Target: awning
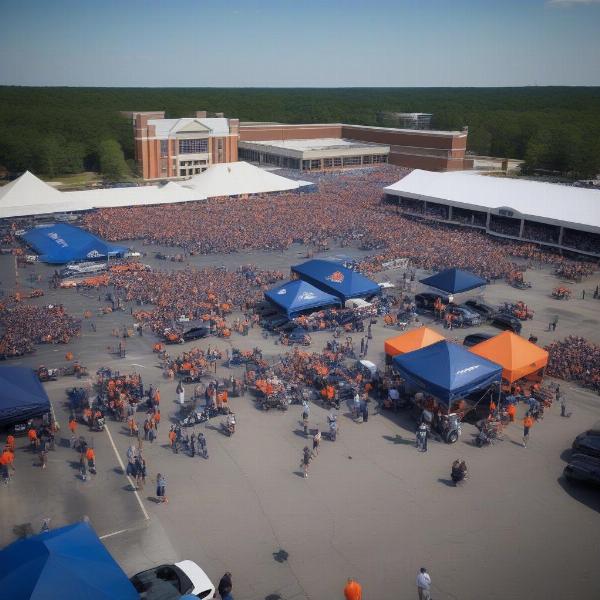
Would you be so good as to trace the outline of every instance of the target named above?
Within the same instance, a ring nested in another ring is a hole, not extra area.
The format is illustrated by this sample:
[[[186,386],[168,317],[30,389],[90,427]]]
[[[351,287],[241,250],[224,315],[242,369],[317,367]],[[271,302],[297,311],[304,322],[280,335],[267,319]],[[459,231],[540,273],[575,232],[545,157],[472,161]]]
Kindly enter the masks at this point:
[[[300,280],[294,280],[267,291],[264,295],[267,300],[274,304],[291,318],[301,312],[326,306],[339,305],[340,301],[338,298],[319,289],[307,282]]]
[[[362,298],[378,294],[382,291],[377,283],[357,272],[347,268],[339,263],[320,259],[314,259],[295,266],[290,269],[301,279],[310,283],[316,287],[345,301],[354,298]]]
[[[474,391],[487,387],[492,383],[501,379],[502,368],[498,365],[469,351],[462,346],[445,341],[441,341],[422,349],[402,355],[398,355],[393,358],[393,366],[403,378],[449,405],[453,401],[463,397]]]
[[[511,332],[505,331],[493,337],[470,348],[471,352],[494,362],[502,366],[502,378],[511,383],[546,367],[549,355],[547,351]]]
[[[473,273],[459,269],[450,268],[419,281],[428,286],[450,293],[460,293],[486,285],[486,281]]]
[[[35,371],[31,368],[17,367],[0,367],[0,426],[30,419],[50,411],[50,404],[48,396]]]
[[[88,523],[82,522],[16,541],[0,552],[0,588],[2,597],[12,600],[139,600],[138,594],[126,575],[109,553]]]
[[[445,339],[444,337],[428,327],[419,327],[419,328],[411,330],[400,335],[385,340],[384,345],[385,353],[389,356],[395,356],[399,354],[405,354],[431,345]]]

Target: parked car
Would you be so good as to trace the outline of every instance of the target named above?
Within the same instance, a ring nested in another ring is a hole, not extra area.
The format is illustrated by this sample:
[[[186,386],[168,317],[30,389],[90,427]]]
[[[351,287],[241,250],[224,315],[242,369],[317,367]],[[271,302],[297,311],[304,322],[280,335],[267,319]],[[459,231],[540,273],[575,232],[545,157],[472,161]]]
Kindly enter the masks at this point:
[[[474,299],[470,299],[464,302],[464,306],[471,310],[476,312],[481,315],[482,318],[488,320],[492,318],[498,312],[497,308],[478,300]]]
[[[481,316],[477,313],[471,310],[466,307],[452,304],[449,304],[446,308],[446,313],[449,313],[456,317],[459,323],[466,326],[476,326],[481,324]]]
[[[450,298],[446,295],[434,293],[426,292],[424,293],[420,293],[415,295],[415,305],[418,312],[433,312],[436,299],[440,298],[445,305],[449,304]]]
[[[209,329],[206,327],[196,327],[188,330],[189,331],[184,332],[182,337],[184,342],[192,341],[194,340],[201,339],[209,335]]]
[[[201,599],[214,597],[216,592],[215,587],[206,574],[197,564],[189,560],[185,560],[174,564],[162,565],[136,574],[130,580],[136,590],[140,595],[140,600],[178,600],[181,596],[189,594],[194,595]]]
[[[509,330],[517,334],[520,334],[522,328],[522,324],[519,319],[510,315],[497,313],[491,320],[491,324],[501,329],[505,330]]]
[[[573,443],[572,447],[574,451],[591,456],[600,458],[600,420],[590,429],[576,437]]]
[[[308,340],[310,340],[310,336],[308,331],[301,327],[295,327],[288,335],[288,342],[291,344],[304,344]]]
[[[463,345],[467,347],[471,347],[492,338],[496,334],[482,333],[475,333],[466,336],[463,341]]]
[[[280,314],[271,318],[265,319],[261,321],[261,325],[267,330],[272,331],[276,330],[277,328],[289,322],[289,318]]]
[[[594,457],[584,454],[575,454],[570,458],[569,463],[565,468],[563,472],[566,479],[571,482],[580,482],[596,486],[600,486],[600,458]]]

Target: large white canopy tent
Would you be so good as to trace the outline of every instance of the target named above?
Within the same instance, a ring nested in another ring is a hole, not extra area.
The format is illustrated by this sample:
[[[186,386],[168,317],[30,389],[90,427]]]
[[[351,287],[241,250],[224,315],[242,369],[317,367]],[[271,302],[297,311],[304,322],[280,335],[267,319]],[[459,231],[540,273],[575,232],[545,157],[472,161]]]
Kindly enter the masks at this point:
[[[240,162],[224,163],[214,165],[202,173],[182,182],[181,185],[198,191],[207,197],[237,196],[294,190],[313,185],[311,182],[293,180],[262,169],[241,160]]]
[[[201,174],[190,179],[176,183],[172,182],[162,185],[107,188],[81,191],[59,191],[28,171],[10,183],[0,188],[0,218],[7,218],[67,212],[84,211],[99,208],[168,204],[204,200],[211,197],[236,196],[293,190],[313,185],[309,182],[289,179],[264,170],[244,162],[214,165]]]

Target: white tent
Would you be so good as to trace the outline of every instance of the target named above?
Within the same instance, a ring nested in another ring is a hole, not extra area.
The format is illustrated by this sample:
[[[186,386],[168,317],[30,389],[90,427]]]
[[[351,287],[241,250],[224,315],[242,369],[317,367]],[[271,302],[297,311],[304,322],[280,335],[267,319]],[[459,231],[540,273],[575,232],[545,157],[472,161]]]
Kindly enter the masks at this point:
[[[236,196],[293,190],[312,184],[306,181],[298,181],[286,178],[264,170],[248,163],[242,162],[215,164],[202,173],[182,183],[181,185],[198,191],[206,197]]]
[[[207,199],[199,191],[185,188],[173,182],[160,186],[142,186],[99,189],[80,191],[61,192],[41,180],[31,173],[27,172],[0,189],[0,218],[5,218],[90,210],[96,208],[166,204],[202,200]]]

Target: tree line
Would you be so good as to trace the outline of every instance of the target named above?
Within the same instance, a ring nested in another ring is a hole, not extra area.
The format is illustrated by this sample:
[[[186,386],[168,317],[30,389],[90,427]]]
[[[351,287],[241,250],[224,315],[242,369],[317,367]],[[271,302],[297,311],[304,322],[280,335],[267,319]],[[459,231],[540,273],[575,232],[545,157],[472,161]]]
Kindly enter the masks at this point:
[[[276,121],[294,123],[339,122],[376,125],[381,111],[430,112],[434,114],[433,127],[440,129],[460,129],[469,126],[468,150],[478,154],[524,159],[524,172],[543,170],[574,178],[589,178],[600,172],[600,88],[533,87],[525,88],[388,88],[311,89],[129,88],[52,88],[0,87],[0,165],[14,175],[27,170],[50,177],[87,170],[99,171],[110,179],[122,179],[135,170],[132,124],[120,111],[143,110],[165,110],[167,117],[192,116],[196,110],[221,112],[244,121]]]

